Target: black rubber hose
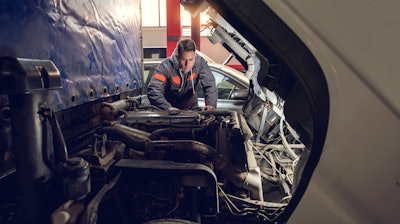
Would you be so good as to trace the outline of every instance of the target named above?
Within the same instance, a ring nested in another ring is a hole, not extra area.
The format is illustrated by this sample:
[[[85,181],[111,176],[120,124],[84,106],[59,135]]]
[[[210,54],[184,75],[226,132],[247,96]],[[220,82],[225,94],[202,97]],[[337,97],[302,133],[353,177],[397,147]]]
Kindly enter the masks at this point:
[[[170,150],[183,151],[189,151],[206,155],[211,159],[214,159],[215,155],[216,156],[220,154],[212,147],[203,143],[197,141],[189,140],[160,140],[158,141],[152,141],[152,150],[166,149]]]
[[[68,157],[68,152],[65,140],[60,126],[58,122],[53,112],[53,114],[49,118],[50,123],[52,128],[53,135],[56,142],[55,152],[57,156],[63,163],[66,162],[69,156]]]
[[[210,115],[223,116],[227,116],[232,115],[233,112],[229,110],[206,110],[202,111],[196,111],[200,114],[205,115]]]
[[[153,140],[157,140],[163,133],[171,134],[172,133],[192,133],[192,131],[202,131],[206,129],[206,127],[198,127],[200,128],[192,127],[176,127],[176,126],[173,128],[163,128],[157,129],[152,132],[149,137],[149,139]]]

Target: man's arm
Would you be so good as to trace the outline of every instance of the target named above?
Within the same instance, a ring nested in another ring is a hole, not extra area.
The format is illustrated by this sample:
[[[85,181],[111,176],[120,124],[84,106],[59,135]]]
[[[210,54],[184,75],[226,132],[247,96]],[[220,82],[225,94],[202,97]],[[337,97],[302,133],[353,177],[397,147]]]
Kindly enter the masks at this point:
[[[147,90],[147,96],[151,104],[161,109],[166,110],[172,107],[170,103],[166,100],[164,96],[165,88],[167,80],[166,76],[157,69],[156,69],[154,73],[151,77]]]

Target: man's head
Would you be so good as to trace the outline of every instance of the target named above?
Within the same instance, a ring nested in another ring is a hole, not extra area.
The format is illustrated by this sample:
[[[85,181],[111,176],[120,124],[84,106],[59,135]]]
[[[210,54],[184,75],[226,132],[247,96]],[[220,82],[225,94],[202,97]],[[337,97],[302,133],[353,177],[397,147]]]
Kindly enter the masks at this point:
[[[190,71],[193,67],[195,62],[196,50],[196,45],[193,40],[189,39],[181,39],[177,44],[177,54],[176,56],[179,63],[181,69],[185,72],[186,72]]]

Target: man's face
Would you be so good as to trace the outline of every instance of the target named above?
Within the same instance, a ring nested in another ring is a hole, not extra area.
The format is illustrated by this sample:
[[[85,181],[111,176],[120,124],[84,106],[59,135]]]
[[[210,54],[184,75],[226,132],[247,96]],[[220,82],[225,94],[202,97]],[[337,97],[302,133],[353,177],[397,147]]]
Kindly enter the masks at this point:
[[[179,64],[181,69],[186,73],[192,69],[194,65],[195,61],[195,51],[183,51],[181,55],[177,57]]]

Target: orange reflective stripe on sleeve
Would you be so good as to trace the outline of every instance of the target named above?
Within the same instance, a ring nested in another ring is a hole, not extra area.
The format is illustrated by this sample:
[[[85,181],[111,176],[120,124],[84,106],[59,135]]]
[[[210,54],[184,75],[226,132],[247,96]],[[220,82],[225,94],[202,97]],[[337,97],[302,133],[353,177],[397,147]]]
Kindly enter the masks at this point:
[[[178,85],[182,84],[181,83],[181,78],[178,76],[172,76],[172,79],[173,83],[177,84]]]
[[[159,73],[155,73],[154,78],[162,82],[165,82],[166,81],[166,77],[163,75]]]
[[[196,73],[192,73],[188,78],[188,82],[189,81],[193,80],[196,76]]]

